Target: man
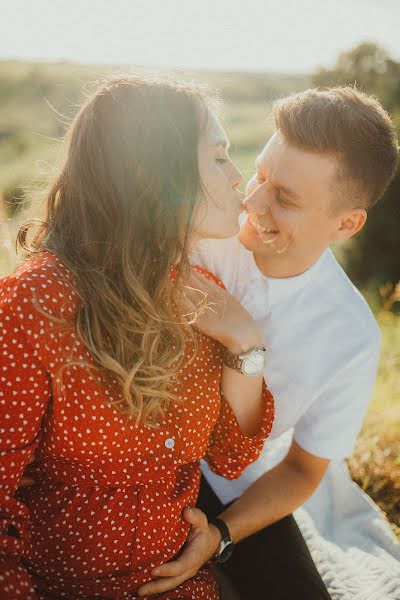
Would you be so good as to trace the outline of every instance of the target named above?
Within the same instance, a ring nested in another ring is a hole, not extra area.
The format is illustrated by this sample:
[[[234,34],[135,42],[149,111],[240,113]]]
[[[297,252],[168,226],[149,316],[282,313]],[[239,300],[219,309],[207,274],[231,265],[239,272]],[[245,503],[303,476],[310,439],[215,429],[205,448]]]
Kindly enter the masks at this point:
[[[310,600],[330,598],[291,513],[312,496],[331,462],[350,456],[362,422],[375,379],[380,343],[379,329],[367,304],[340,267],[329,248],[333,241],[349,239],[360,231],[366,222],[367,212],[381,197],[395,172],[398,156],[397,138],[391,120],[377,101],[352,88],[346,87],[323,91],[310,90],[279,100],[274,106],[276,131],[256,160],[256,173],[249,182],[244,206],[246,214],[238,239],[206,241],[200,244],[193,258],[221,279],[228,291],[237,298],[256,320],[262,329],[268,356],[264,372],[265,379],[275,398],[276,416],[272,432],[260,458],[235,481],[228,481],[216,475],[205,465],[199,506],[211,520],[217,516],[226,524],[228,531],[217,524],[225,544],[216,547],[215,525],[209,525],[199,510],[186,511],[185,518],[192,523],[192,539],[179,559],[160,568],[155,574],[164,577],[146,587],[147,593],[173,588],[232,539],[237,547],[224,567],[243,598],[300,599]]]

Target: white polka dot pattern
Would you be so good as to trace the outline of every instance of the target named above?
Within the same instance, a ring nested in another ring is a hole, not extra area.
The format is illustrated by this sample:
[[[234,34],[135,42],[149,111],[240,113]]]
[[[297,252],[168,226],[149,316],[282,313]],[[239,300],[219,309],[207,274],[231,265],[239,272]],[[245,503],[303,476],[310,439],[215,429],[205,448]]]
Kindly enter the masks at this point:
[[[195,360],[181,370],[177,390],[183,401],[172,408],[158,428],[134,425],[112,407],[110,401],[118,398],[118,386],[98,370],[89,371],[83,363],[94,365],[91,356],[75,333],[74,323],[78,302],[71,275],[59,259],[50,253],[43,253],[25,263],[18,272],[0,281],[0,442],[0,503],[2,515],[0,585],[4,599],[97,598],[117,599],[134,598],[134,589],[150,579],[150,569],[171,559],[182,547],[188,533],[188,525],[181,517],[184,506],[195,506],[200,478],[199,459],[204,456],[214,471],[228,478],[238,477],[246,466],[257,458],[270,431],[274,415],[272,395],[264,388],[265,413],[261,429],[252,439],[243,435],[228,402],[220,396],[221,353],[218,345],[209,338],[199,334],[199,351]],[[206,565],[195,577],[159,598],[218,599],[218,587],[210,569]],[[35,463],[29,468],[36,485],[18,489],[24,469],[35,453]]]

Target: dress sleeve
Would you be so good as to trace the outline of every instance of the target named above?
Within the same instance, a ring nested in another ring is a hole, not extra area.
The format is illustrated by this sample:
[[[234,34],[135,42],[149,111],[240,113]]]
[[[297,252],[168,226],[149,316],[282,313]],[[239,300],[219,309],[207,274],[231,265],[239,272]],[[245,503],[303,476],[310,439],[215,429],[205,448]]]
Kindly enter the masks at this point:
[[[242,431],[231,407],[225,398],[221,395],[221,406],[219,418],[211,434],[206,454],[204,458],[213,472],[228,479],[236,479],[241,475],[245,468],[257,459],[260,454],[266,439],[269,435],[272,428],[274,416],[274,401],[272,395],[263,381],[263,416],[259,431],[253,436],[245,436]]]
[[[29,543],[29,512],[27,507],[14,497],[26,466],[31,461],[38,443],[42,420],[51,397],[51,388],[47,372],[36,356],[29,339],[30,325],[37,316],[35,310],[24,291],[20,294],[17,290],[20,286],[13,276],[0,281],[0,347],[1,355],[0,378],[0,587],[2,591],[2,600],[33,600],[37,598],[29,575],[22,563],[22,559]]]
[[[259,431],[253,436],[245,436],[242,431],[231,406],[221,393],[221,407],[218,420],[211,434],[206,454],[204,458],[215,473],[228,479],[235,479],[239,477],[247,466],[256,460],[260,454],[265,441],[271,430],[274,418],[274,401],[271,393],[263,380],[263,404],[264,408],[262,421]],[[223,284],[216,276],[200,265],[193,265],[194,269],[224,288]]]

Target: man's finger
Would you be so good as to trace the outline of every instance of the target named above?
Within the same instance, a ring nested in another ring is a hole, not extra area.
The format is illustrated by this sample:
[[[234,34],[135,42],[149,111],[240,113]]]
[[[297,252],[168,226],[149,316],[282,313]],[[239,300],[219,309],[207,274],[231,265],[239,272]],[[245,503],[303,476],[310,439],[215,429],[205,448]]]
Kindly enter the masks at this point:
[[[166,577],[181,577],[190,565],[186,565],[186,561],[182,561],[178,560],[168,563],[166,563],[155,569],[151,572],[153,576]]]
[[[167,591],[173,590],[180,584],[188,579],[193,576],[192,572],[187,572],[184,576],[178,577],[167,577],[158,579],[148,583],[142,586],[136,591],[139,596],[143,596],[150,595],[160,593]]]
[[[192,525],[192,527],[207,527],[208,523],[208,519],[204,512],[197,508],[185,508],[183,512],[183,516],[186,521]]]
[[[188,548],[184,550],[180,557],[174,561],[169,562],[162,565],[156,568],[151,572],[153,576],[168,577],[181,577],[186,572],[190,570],[195,570],[196,565],[198,562],[197,557],[195,552],[191,552],[188,546]],[[199,563],[198,568],[202,565]]]

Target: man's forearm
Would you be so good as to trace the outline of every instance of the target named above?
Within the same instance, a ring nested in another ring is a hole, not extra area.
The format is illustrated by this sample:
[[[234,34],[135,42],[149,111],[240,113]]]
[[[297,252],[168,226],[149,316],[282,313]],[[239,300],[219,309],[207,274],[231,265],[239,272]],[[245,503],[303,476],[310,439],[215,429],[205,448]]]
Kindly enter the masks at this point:
[[[286,516],[304,503],[307,498],[311,495],[320,481],[308,476],[294,465],[283,460],[279,465],[259,478],[248,490],[219,516],[227,523],[233,540],[236,543],[256,532]]]

